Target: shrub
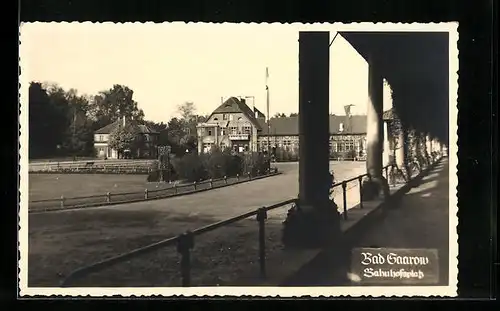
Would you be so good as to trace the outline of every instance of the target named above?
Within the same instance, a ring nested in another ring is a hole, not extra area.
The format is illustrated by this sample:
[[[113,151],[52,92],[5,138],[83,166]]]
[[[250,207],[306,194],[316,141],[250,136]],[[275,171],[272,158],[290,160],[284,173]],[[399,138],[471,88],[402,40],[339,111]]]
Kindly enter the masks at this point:
[[[347,151],[346,157],[348,160],[352,160],[356,158],[357,157],[357,153],[354,149],[350,149],[352,150]]]
[[[211,153],[207,155],[203,155],[204,157],[204,165],[207,171],[208,176],[213,179],[221,178],[228,175],[228,169],[230,165],[231,155],[226,153],[223,153],[218,147],[212,148]]]
[[[189,153],[180,158],[173,159],[172,163],[175,171],[178,173],[179,179],[183,179],[191,182],[203,180],[208,178],[208,173],[204,165],[204,155],[199,156],[198,154],[194,153]]]
[[[275,160],[278,162],[282,162],[284,159],[284,150],[280,147],[276,147],[275,156]]]
[[[170,176],[167,174],[169,174],[169,170],[167,169],[163,170],[163,174],[165,181],[172,180],[177,180],[178,176],[174,167],[171,162],[170,164]],[[156,182],[160,181],[160,170],[157,169],[159,168],[154,168],[148,173],[147,180],[149,182]]]
[[[226,175],[229,176],[236,176],[237,174],[241,174],[243,170],[243,159],[240,155],[236,154],[232,155],[231,155],[226,158],[228,162],[227,163],[227,170]]]
[[[341,157],[341,154],[340,153],[335,151],[331,151],[330,154],[330,159],[336,160]]]
[[[249,173],[253,176],[257,176],[263,174],[268,170],[269,166],[269,160],[264,154],[256,152],[250,152],[244,155],[243,164],[243,174],[247,174]]]

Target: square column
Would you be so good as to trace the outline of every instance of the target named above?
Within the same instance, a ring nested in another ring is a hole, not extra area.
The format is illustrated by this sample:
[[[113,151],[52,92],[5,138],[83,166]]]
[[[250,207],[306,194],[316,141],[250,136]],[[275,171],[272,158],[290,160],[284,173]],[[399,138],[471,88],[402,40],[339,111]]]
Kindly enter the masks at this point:
[[[395,163],[397,167],[398,171],[406,181],[407,181],[410,176],[408,176],[408,167],[407,163],[408,159],[407,158],[409,154],[408,151],[408,132],[405,125],[400,122],[400,126],[399,128],[396,148],[395,157]]]
[[[383,109],[383,75],[375,59],[372,56],[369,60],[368,81],[368,85],[369,99],[367,107],[367,159],[366,164],[369,177],[365,182],[363,188],[363,200],[370,200],[379,197],[382,192],[386,198],[390,195],[387,181],[382,174],[384,134]]]
[[[299,197],[296,205],[289,210],[287,218],[284,223],[283,240],[285,247],[316,247],[335,241],[340,234],[340,216],[336,205],[329,198],[329,191],[332,184],[332,177],[329,172],[329,49],[330,37],[329,32],[299,32]]]
[[[388,122],[386,121],[384,122],[383,123],[383,133],[384,137],[383,142],[383,166],[385,166],[389,164],[390,160],[391,152],[389,140],[390,139],[389,137]]]
[[[300,199],[303,204],[313,206],[317,203],[322,204],[329,199],[329,188],[324,185],[329,185],[329,82],[329,32],[301,32],[299,36],[299,121],[299,187]]]

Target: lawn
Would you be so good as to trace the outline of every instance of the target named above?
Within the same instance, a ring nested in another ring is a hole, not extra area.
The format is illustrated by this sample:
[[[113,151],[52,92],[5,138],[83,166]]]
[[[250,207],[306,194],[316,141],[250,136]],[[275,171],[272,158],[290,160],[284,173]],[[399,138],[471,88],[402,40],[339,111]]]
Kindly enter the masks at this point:
[[[103,195],[109,192],[113,193],[124,192],[142,192],[147,188],[151,190],[170,187],[169,183],[147,183],[147,175],[117,174],[29,174],[29,197],[30,201],[34,200],[49,199],[56,199],[62,196],[67,197],[74,197],[98,195]]]

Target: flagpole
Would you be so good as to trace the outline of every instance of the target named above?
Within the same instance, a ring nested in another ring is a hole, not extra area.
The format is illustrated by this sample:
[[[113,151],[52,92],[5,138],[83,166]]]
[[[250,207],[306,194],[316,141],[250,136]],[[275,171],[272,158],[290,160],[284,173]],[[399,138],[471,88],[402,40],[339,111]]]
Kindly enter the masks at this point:
[[[266,76],[265,80],[266,86],[266,94],[267,114],[267,125],[268,129],[267,142],[267,150],[269,158],[271,156],[270,147],[270,134],[271,136],[270,125],[269,106],[269,91],[268,80],[269,76],[268,67],[266,67]]]

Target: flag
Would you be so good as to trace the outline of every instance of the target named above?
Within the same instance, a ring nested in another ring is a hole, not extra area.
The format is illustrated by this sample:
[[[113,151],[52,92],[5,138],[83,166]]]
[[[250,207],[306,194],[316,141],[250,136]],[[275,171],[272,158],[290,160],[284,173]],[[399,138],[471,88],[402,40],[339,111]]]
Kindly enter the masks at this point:
[[[351,107],[355,105],[349,104],[351,105],[345,105],[344,107],[346,116],[349,116],[350,118],[351,114]]]

